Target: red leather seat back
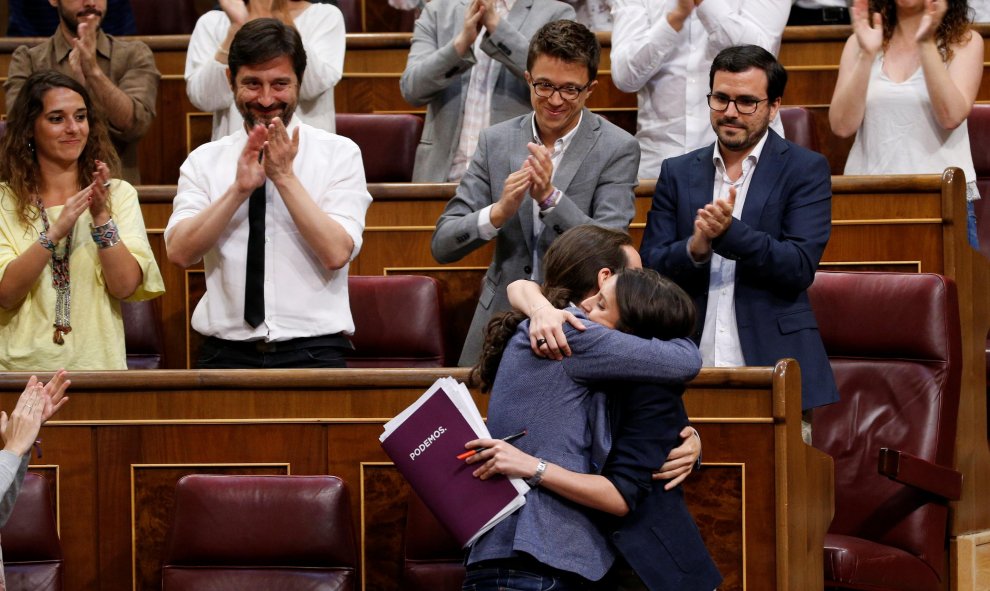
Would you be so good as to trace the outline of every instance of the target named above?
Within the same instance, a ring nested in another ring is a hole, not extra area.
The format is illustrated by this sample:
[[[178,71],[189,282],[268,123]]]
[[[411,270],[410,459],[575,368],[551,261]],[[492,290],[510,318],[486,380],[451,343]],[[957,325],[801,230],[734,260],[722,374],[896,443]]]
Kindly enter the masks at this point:
[[[137,302],[121,302],[121,311],[124,327],[128,369],[160,369],[163,365],[163,358],[164,344],[160,322],[161,317],[156,308],[155,299]]]
[[[820,152],[814,117],[810,111],[802,107],[786,107],[778,110],[786,139],[813,151]]]
[[[423,128],[423,120],[418,116],[410,114],[337,113],[335,120],[337,134],[348,138],[355,142],[361,150],[367,182],[411,182],[416,150]]]
[[[163,590],[168,591],[209,588],[216,591],[264,588],[289,591],[306,589],[349,590],[356,588],[356,551],[349,498],[342,480],[332,476],[239,476],[189,475],[177,483],[175,513],[166,545],[163,566]]]
[[[360,6],[364,4],[359,0],[337,0],[336,4],[342,13],[345,23],[345,29],[347,33],[359,33],[364,32],[362,24],[362,18],[360,12]]]
[[[3,549],[4,568],[7,582],[7,591],[54,591],[62,589],[62,555],[48,482],[39,474],[27,473],[9,519],[0,530],[0,543]]]
[[[464,552],[453,537],[446,531],[415,493],[410,493],[407,505],[407,510],[404,545],[405,551],[401,588],[405,591],[459,591],[462,587],[465,575],[465,568],[463,564]]]
[[[351,312],[355,325],[355,334],[350,338],[356,350],[347,354],[347,367],[442,367],[444,360],[444,343],[438,282],[431,277],[408,275],[384,276],[349,276],[348,283]]]
[[[958,303],[954,282],[935,274],[867,273],[818,273],[809,294],[842,398],[838,403],[815,410],[813,437],[815,446],[832,456],[835,463],[835,516],[829,532],[897,548],[924,561],[938,578],[944,569],[947,507],[920,491],[888,479],[877,472],[880,447],[895,448],[943,466],[952,466],[961,378],[961,344]]]
[[[170,0],[166,3],[159,0],[129,0],[134,13],[138,35],[188,35],[192,33],[199,15],[196,6],[195,0]]]

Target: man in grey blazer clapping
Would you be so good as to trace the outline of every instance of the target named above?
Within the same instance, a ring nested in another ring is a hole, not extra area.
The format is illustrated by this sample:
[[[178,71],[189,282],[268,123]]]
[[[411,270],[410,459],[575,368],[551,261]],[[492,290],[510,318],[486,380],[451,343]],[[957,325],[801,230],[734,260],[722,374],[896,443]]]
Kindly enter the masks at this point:
[[[479,355],[484,326],[493,315],[509,309],[506,286],[516,279],[542,280],[541,257],[555,238],[573,226],[590,223],[626,230],[634,214],[634,191],[641,152],[634,137],[583,107],[595,88],[600,48],[594,33],[576,22],[564,20],[548,23],[535,34],[529,48],[526,76],[533,112],[490,127],[481,133],[477,148],[455,194],[439,218],[432,240],[432,254],[439,263],[455,262],[492,240],[496,240],[494,258],[485,276],[479,301],[459,362],[461,366],[473,365]]]

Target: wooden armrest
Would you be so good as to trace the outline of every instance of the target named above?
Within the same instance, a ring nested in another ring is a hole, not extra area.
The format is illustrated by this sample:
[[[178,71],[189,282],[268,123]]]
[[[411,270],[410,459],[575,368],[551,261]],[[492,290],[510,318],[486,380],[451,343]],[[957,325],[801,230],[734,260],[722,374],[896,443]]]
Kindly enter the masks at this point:
[[[957,500],[961,497],[962,474],[956,470],[938,465],[904,452],[881,447],[879,455],[878,468],[879,473],[893,480],[925,491],[942,497],[948,500]]]

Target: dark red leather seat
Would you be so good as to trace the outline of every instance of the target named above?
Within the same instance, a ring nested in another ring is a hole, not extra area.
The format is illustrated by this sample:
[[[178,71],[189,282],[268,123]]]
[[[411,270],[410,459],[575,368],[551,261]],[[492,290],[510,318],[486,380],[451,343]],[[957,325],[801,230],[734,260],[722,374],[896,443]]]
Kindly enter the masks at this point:
[[[281,591],[352,591],[358,588],[355,569],[357,561],[351,509],[344,483],[334,476],[239,476],[189,475],[177,483],[175,512],[165,551],[163,566],[163,591],[183,591],[207,589],[214,591],[241,591],[245,589],[277,589]]]
[[[129,0],[134,13],[138,35],[188,35],[192,33],[199,15],[196,6],[196,0],[172,0],[165,2],[158,0]]]
[[[444,342],[438,281],[430,277],[410,275],[392,275],[388,276],[349,276],[348,283],[351,312],[355,325],[355,334],[350,338],[355,349],[347,354],[347,367],[441,367],[444,363]]]
[[[345,23],[345,29],[347,33],[359,33],[364,32],[360,11],[363,4],[360,0],[337,0],[336,4],[342,13]]]
[[[814,118],[810,111],[802,107],[787,107],[779,109],[779,115],[783,126],[786,139],[816,152],[820,151]]]
[[[46,480],[38,474],[27,473],[9,519],[0,530],[0,544],[2,548],[7,591],[58,591],[62,589],[63,562],[49,486]]]
[[[337,133],[354,141],[361,150],[367,182],[377,183],[384,182],[411,182],[415,155],[423,127],[423,121],[419,116],[408,114],[337,113],[335,119]]]
[[[154,299],[140,302],[121,302],[121,312],[124,326],[126,355],[128,369],[160,369],[163,365],[164,342],[160,324],[161,320]]]
[[[835,516],[825,540],[825,585],[864,590],[937,591],[944,587],[948,502],[961,494],[961,474],[952,469],[961,379],[961,345],[959,311],[955,284],[948,278],[931,274],[862,273],[818,273],[809,294],[839,388],[841,402],[814,410],[813,444],[833,457],[835,464]]]
[[[406,591],[460,591],[466,574],[463,563],[464,552],[453,537],[444,529],[429,510],[414,493],[410,493],[408,501],[404,545],[404,557],[401,590]]]

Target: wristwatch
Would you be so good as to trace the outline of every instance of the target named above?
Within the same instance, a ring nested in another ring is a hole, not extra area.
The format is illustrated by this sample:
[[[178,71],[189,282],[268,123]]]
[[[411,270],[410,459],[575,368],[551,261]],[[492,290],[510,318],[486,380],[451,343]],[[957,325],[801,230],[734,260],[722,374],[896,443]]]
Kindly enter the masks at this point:
[[[538,464],[535,472],[533,476],[524,479],[525,483],[532,488],[536,488],[541,483],[547,466],[546,462],[542,459],[538,459]]]

